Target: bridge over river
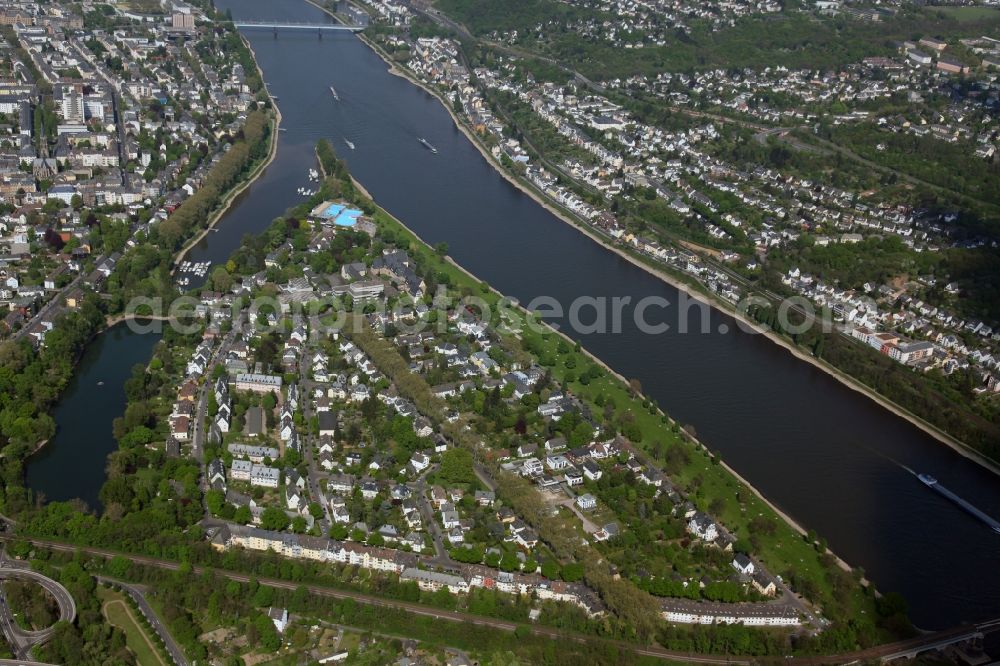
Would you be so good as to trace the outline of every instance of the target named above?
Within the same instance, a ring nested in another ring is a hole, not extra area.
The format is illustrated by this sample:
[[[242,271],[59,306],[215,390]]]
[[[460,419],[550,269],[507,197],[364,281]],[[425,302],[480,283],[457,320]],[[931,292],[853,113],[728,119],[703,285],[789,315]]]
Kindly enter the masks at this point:
[[[321,35],[324,31],[331,32],[344,32],[357,33],[364,30],[364,26],[334,23],[322,23],[275,21],[254,21],[247,20],[233,22],[237,29],[254,29],[271,30],[276,34],[281,30],[314,31]]]

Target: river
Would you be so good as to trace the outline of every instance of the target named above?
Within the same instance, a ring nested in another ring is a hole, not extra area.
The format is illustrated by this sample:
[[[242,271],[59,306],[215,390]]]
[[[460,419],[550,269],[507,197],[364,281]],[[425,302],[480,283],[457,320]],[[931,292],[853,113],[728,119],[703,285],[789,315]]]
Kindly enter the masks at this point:
[[[881,591],[900,591],[908,600],[915,623],[929,629],[1000,615],[1000,537],[916,480],[904,467],[931,474],[988,513],[1000,517],[1000,486],[996,476],[761,336],[739,333],[730,317],[713,310],[706,333],[644,335],[627,319],[622,333],[577,336],[584,347],[626,377],[634,377],[677,421],[695,426],[698,437],[785,512],[826,538],[834,551],[853,566],[861,566]],[[299,198],[295,189],[305,186],[316,140],[327,137],[374,198],[429,243],[448,242],[450,255],[462,266],[523,303],[544,294],[568,304],[575,296],[659,296],[677,304],[678,291],[604,248],[549,213],[502,178],[458,130],[439,102],[418,87],[388,72],[386,64],[352,34],[246,32],[283,117],[277,158],[187,259],[224,262],[245,233],[259,232]],[[317,22],[331,19],[302,0],[217,0],[239,19]],[[440,151],[434,156],[416,141],[423,136]],[[329,86],[336,86],[341,102],[333,101]],[[667,311],[667,321],[677,321],[676,309]]]
[[[119,324],[100,334],[85,350],[66,389],[52,414],[57,424],[57,434],[28,462],[26,476],[27,485],[51,502],[80,498],[93,508],[101,508],[98,493],[106,477],[107,456],[118,447],[112,432],[112,421],[123,414],[126,403],[124,385],[134,365],[149,363],[154,346],[161,336],[154,334],[141,335],[134,332],[125,324]]]

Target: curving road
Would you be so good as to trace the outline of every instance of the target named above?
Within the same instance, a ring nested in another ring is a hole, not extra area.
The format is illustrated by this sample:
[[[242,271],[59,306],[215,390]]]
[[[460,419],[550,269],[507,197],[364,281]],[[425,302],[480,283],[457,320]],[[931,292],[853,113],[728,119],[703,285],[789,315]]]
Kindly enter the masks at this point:
[[[281,589],[294,590],[302,584],[311,594],[338,599],[350,599],[363,604],[393,609],[446,621],[467,623],[512,632],[520,625],[516,623],[483,616],[444,610],[413,603],[384,598],[362,593],[316,585],[309,585],[278,579],[261,577],[219,569],[211,568],[212,573],[227,579],[245,583],[254,578],[259,584]],[[729,664],[751,664],[750,658],[720,656],[673,651],[610,640],[605,640],[568,631],[536,625],[529,627],[534,634],[560,640],[579,642],[594,640],[610,643],[637,654],[688,663]],[[105,549],[72,545],[45,539],[29,537],[27,541],[38,546],[64,552],[80,552],[106,558],[121,556],[137,563],[169,570],[177,570],[182,566],[179,562],[152,557],[122,553]],[[192,566],[193,573],[201,574],[210,569],[200,566]]]
[[[179,666],[189,666],[182,650],[147,600],[145,596],[145,587],[126,583],[102,576],[96,576],[97,580],[103,584],[112,586],[129,595],[136,604],[142,614],[163,642],[175,664]]]
[[[871,661],[889,661],[907,655],[934,649],[966,639],[1000,630],[1000,618],[932,633],[911,639],[884,644],[863,650],[835,655],[805,656],[785,659],[786,664],[840,664]],[[468,623],[510,632],[523,625],[493,618],[434,608],[413,603],[383,598],[367,594],[317,585],[303,585],[311,594],[340,599],[352,599],[359,603],[394,609],[447,621]],[[654,646],[644,646],[585,635],[549,627],[535,625],[528,627],[533,634],[559,640],[582,642],[594,640],[613,645],[640,655],[688,663],[731,664],[751,664],[758,660],[753,657],[701,654],[669,650]],[[80,552],[107,558],[122,556],[134,562],[169,570],[177,570],[182,566],[179,562],[91,547],[84,547],[38,538],[28,538],[30,542],[38,546],[65,552]],[[302,584],[279,579],[265,578],[219,569],[211,568],[212,573],[228,579],[246,583],[253,577],[261,584],[276,588],[294,590]],[[204,573],[208,568],[195,565],[192,569],[195,574]]]
[[[56,601],[59,609],[60,621],[73,622],[76,616],[75,602],[65,587],[53,580],[28,568],[26,564],[0,558],[0,580],[8,579],[29,580],[38,584],[51,594]],[[25,631],[17,625],[4,595],[0,592],[0,628],[18,659],[26,659],[32,648],[47,641],[54,635],[54,626],[38,631]]]

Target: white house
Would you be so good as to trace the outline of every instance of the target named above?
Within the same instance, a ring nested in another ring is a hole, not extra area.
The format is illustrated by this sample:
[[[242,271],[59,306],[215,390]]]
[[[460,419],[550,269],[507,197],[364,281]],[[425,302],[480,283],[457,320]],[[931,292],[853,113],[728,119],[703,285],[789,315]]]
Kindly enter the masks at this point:
[[[522,465],[522,474],[528,476],[535,476],[541,474],[544,470],[542,463],[539,459],[533,457],[524,461]]]
[[[710,542],[715,540],[719,535],[717,526],[711,518],[702,512],[696,512],[691,518],[688,524],[688,532],[700,539]]]
[[[755,571],[755,566],[753,562],[746,554],[738,553],[733,560],[731,564],[738,572],[744,575],[752,575]]]
[[[582,466],[584,476],[591,481],[597,481],[602,477],[603,473],[599,465],[591,461],[586,461]]]
[[[419,473],[428,468],[430,464],[430,458],[425,454],[421,452],[415,452],[411,457],[410,464],[415,471]]]
[[[254,464],[251,469],[250,474],[250,481],[251,485],[264,487],[277,488],[279,484],[280,474],[280,469]]]
[[[280,609],[272,607],[268,609],[268,617],[271,619],[279,633],[283,633],[287,627],[288,623],[288,613],[286,609]]]

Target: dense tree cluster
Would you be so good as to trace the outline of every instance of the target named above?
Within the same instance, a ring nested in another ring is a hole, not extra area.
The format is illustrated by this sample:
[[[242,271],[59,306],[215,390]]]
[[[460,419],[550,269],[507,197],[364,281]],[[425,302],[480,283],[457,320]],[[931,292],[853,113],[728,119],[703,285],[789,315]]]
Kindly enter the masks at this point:
[[[270,127],[266,112],[258,110],[250,113],[238,138],[208,174],[200,188],[159,225],[157,230],[160,244],[166,249],[176,249],[194,228],[205,223],[220,205],[229,189],[241,179],[249,168],[268,151],[267,139]]]
[[[101,612],[101,601],[97,595],[97,581],[84,567],[83,562],[74,558],[61,564],[57,570],[44,562],[34,562],[36,569],[60,582],[74,598],[78,617],[74,623],[60,622],[56,624],[55,637],[35,650],[40,659],[48,663],[69,664],[79,664],[83,666],[102,666],[106,664],[135,664],[135,659],[126,646],[124,633],[107,622]]]
[[[0,507],[6,513],[15,513],[27,505],[27,497],[23,487],[23,466],[25,458],[40,443],[55,434],[55,424],[48,412],[72,376],[73,366],[87,344],[103,325],[105,319],[97,296],[87,297],[78,309],[60,317],[53,329],[47,333],[44,347],[35,350],[27,339],[0,342],[0,444],[2,451],[0,466],[3,482],[0,492]]]

